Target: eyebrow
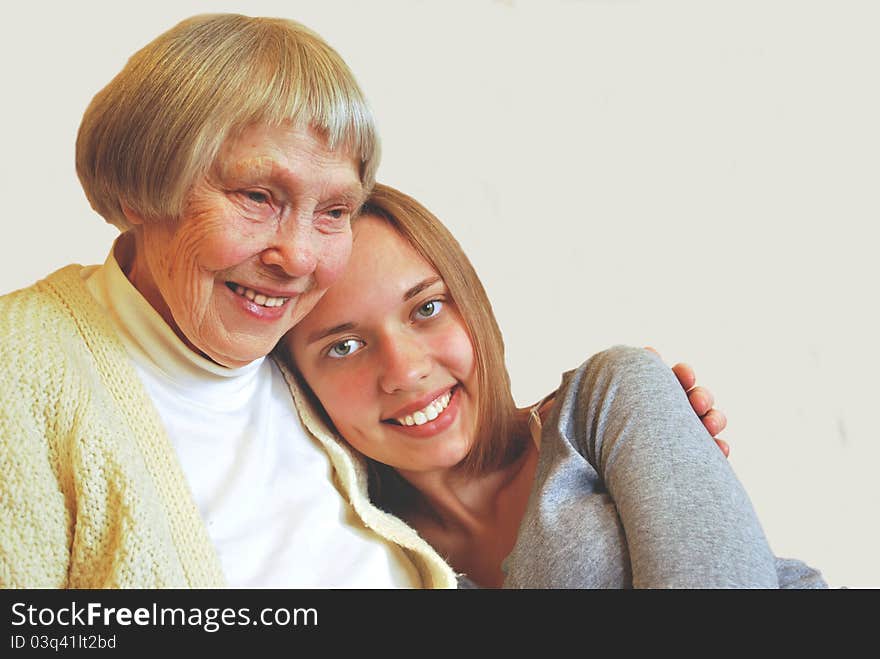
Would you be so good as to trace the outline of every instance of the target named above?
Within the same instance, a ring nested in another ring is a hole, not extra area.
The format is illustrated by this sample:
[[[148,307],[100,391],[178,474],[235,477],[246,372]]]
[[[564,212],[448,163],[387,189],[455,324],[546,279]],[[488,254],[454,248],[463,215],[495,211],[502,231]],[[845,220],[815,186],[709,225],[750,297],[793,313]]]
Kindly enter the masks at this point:
[[[332,335],[352,330],[356,327],[356,323],[348,322],[326,329],[317,331],[309,335],[307,342],[309,344],[313,343]]]
[[[260,179],[268,179],[271,183],[287,186],[298,181],[285,174],[279,174],[276,170],[276,161],[268,156],[249,158],[231,163],[226,163],[218,160],[216,173],[221,180],[238,179],[245,184],[255,182]],[[326,196],[331,199],[340,200],[354,207],[355,210],[363,204],[367,196],[360,181],[355,181],[332,190],[332,194]]]
[[[407,301],[441,280],[440,276],[434,276],[426,279],[407,290],[403,296],[403,301]]]
[[[329,336],[353,330],[357,327],[357,323],[347,322],[322,330],[318,330],[308,336],[307,343],[310,344],[319,341]],[[406,291],[402,297],[403,301],[407,301],[414,297],[426,289],[441,281],[441,277],[437,276],[432,276],[418,283]]]
[[[369,195],[365,190],[363,184],[360,180],[356,181],[346,185],[341,195],[356,203],[359,207],[363,205]]]

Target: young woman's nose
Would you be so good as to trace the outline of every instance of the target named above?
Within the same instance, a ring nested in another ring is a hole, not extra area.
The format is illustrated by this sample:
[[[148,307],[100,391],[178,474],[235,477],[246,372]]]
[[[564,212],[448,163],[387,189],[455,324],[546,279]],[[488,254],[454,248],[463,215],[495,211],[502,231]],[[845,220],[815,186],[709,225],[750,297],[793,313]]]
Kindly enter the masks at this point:
[[[417,337],[408,336],[404,332],[383,339],[382,352],[382,367],[380,377],[380,387],[387,393],[393,393],[418,387],[421,381],[429,375],[431,368],[431,358],[427,349]]]

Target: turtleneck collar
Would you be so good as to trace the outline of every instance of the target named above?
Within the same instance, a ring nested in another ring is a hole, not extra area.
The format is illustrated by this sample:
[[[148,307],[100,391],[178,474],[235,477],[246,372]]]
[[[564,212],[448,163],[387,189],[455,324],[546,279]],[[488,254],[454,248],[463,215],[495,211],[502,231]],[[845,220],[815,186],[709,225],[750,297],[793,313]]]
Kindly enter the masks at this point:
[[[180,339],[175,332],[132,284],[125,275],[126,258],[130,258],[134,237],[123,233],[114,243],[104,264],[86,275],[86,285],[102,306],[110,313],[126,347],[140,366],[150,368],[161,375],[188,397],[206,395],[211,399],[233,393],[248,385],[265,360],[265,356],[239,368],[229,368],[218,364],[195,352]]]

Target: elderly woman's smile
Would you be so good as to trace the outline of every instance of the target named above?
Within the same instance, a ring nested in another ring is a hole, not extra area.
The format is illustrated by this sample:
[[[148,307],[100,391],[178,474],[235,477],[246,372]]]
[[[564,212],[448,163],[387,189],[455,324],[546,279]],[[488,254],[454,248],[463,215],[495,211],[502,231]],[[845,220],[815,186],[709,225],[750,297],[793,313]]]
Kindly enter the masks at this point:
[[[173,329],[191,347],[221,365],[239,367],[267,354],[284,334],[305,316],[345,267],[351,248],[350,220],[363,196],[356,159],[345,151],[328,149],[325,140],[315,131],[298,127],[257,125],[249,128],[225,143],[211,172],[191,188],[181,218],[146,222],[135,210],[125,208],[138,245],[131,263],[122,265],[130,280]]]
[[[227,282],[227,286],[238,295],[248,300],[253,302],[255,307],[272,308],[281,307],[293,297],[300,294],[298,292],[284,293],[277,294],[258,291],[241,285],[234,282]],[[254,310],[259,312],[259,309]]]
[[[346,267],[352,247],[351,219],[374,184],[381,153],[373,114],[347,64],[320,36],[293,20],[235,14],[203,14],[185,19],[142,47],[92,100],[83,116],[76,141],[76,171],[92,209],[121,232],[102,265],[69,264],[27,289],[0,296],[0,396],[5,401],[0,416],[0,587],[142,588],[417,587],[425,584],[455,586],[454,575],[427,544],[402,552],[390,520],[386,529],[366,524],[374,510],[363,487],[343,484],[336,475],[353,473],[360,467],[322,420],[306,415],[297,384],[282,351],[266,359],[286,333],[306,315]],[[438,574],[424,574],[409,552],[415,553]]]

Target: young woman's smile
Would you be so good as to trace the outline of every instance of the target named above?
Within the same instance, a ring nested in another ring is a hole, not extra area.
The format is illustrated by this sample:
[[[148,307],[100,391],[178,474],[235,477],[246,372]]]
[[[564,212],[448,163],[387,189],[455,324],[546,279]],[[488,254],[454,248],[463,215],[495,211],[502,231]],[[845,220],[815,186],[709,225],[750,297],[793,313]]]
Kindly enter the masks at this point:
[[[407,411],[402,410],[389,419],[385,419],[383,422],[397,427],[398,431],[413,437],[430,437],[446,429],[454,422],[458,412],[461,398],[455,394],[460,390],[458,386],[446,389],[442,394],[435,396],[431,395],[424,398],[431,398],[427,405],[422,406],[415,404],[407,406]]]
[[[454,467],[467,455],[475,436],[474,351],[464,323],[437,272],[382,218],[366,215],[354,223],[354,248],[347,270],[310,313],[286,338],[297,367],[343,437],[356,449],[374,459],[404,471],[424,472]]]

